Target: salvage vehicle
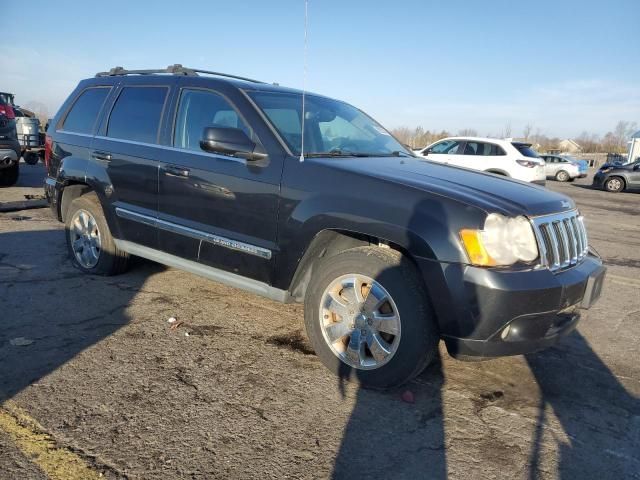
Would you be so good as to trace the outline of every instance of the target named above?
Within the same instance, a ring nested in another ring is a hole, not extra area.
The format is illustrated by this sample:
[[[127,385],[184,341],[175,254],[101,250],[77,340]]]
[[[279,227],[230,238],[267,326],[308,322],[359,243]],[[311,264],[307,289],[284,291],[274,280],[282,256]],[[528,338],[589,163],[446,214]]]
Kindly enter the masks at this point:
[[[598,255],[589,249],[584,219],[570,198],[529,183],[426,161],[407,151],[388,131],[363,112],[342,101],[245,78],[175,65],[159,70],[128,70],[118,67],[80,82],[56,115],[47,131],[45,161],[47,172],[45,187],[55,217],[65,224],[68,253],[77,268],[89,274],[112,275],[125,271],[130,256],[139,256],[282,302],[303,302],[306,332],[320,360],[337,375],[368,387],[383,388],[400,384],[419,374],[435,356],[441,338],[454,358],[475,359],[527,353],[552,345],[576,327],[582,310],[590,307],[600,296],[605,270]]]
[[[626,189],[640,189],[640,157],[634,161],[622,165],[612,164],[606,164],[602,166],[594,176],[592,185],[597,188],[601,188],[607,191],[615,193],[623,191]]]
[[[19,175],[20,144],[17,139],[15,116],[12,105],[12,95],[4,92],[0,92],[0,186],[12,186],[17,182]]]
[[[14,106],[14,110],[16,117],[16,127],[18,140],[21,148],[21,155],[27,164],[34,165],[38,163],[40,156],[40,152],[44,150],[44,146],[41,142],[40,127],[40,123],[33,113],[19,107]]]
[[[470,137],[449,137],[436,142],[419,151],[418,155],[435,162],[487,172],[545,186],[546,180],[545,165],[538,155],[529,143],[490,138]]]

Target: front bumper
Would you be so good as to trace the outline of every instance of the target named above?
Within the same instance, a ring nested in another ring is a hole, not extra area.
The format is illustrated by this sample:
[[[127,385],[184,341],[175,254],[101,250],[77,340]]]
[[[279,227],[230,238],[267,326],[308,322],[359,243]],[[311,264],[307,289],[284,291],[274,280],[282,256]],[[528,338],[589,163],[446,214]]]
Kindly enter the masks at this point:
[[[580,318],[580,311],[591,306],[599,298],[606,270],[597,256],[589,254],[582,263],[565,271],[553,273],[546,269],[519,271],[481,268],[456,264],[442,264],[425,260],[420,262],[438,319],[441,335],[451,356],[463,359],[478,359],[529,353],[551,346],[575,328]],[[442,275],[443,283],[434,281],[436,275]]]

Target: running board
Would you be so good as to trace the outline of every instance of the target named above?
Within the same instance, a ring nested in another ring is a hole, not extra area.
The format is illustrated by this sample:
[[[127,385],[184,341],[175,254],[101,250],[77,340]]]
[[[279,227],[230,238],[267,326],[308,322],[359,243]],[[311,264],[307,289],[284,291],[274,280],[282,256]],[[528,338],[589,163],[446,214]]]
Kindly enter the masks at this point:
[[[284,303],[292,303],[293,300],[288,291],[278,289],[267,284],[232,273],[196,262],[188,260],[160,251],[131,242],[123,240],[113,239],[118,248],[132,255],[138,256],[164,265],[186,271],[214,281],[268,298],[272,300]]]

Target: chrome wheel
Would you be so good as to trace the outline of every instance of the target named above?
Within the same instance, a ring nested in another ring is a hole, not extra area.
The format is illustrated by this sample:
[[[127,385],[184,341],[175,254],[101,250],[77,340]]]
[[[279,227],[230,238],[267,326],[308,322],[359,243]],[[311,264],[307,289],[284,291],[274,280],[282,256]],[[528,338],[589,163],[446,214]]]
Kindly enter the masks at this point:
[[[568,173],[564,172],[565,171],[560,171],[557,175],[557,180],[561,182],[563,182],[567,181],[569,177]]]
[[[376,369],[388,363],[397,351],[401,333],[401,325],[399,312],[391,296],[383,286],[367,276],[356,274],[348,274],[335,279],[325,290],[321,298],[319,315],[324,339],[336,356],[350,366],[359,369]]]
[[[85,210],[77,210],[71,221],[71,226],[69,230],[70,239],[73,252],[76,259],[81,266],[88,269],[95,267],[99,260],[101,249],[101,238],[97,223],[92,214]]]
[[[612,178],[607,181],[607,189],[611,191],[617,191],[621,190],[622,186],[622,182],[620,179],[616,178]]]

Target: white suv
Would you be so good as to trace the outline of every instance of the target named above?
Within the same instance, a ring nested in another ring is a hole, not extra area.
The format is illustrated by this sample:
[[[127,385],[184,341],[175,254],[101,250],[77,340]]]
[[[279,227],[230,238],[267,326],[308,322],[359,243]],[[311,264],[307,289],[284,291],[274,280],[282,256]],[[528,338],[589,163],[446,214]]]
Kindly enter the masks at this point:
[[[531,144],[519,142],[489,138],[465,137],[449,137],[436,142],[423,149],[414,152],[418,155],[436,162],[483,171],[505,176],[524,181],[544,185],[546,180],[545,163],[531,147]]]

